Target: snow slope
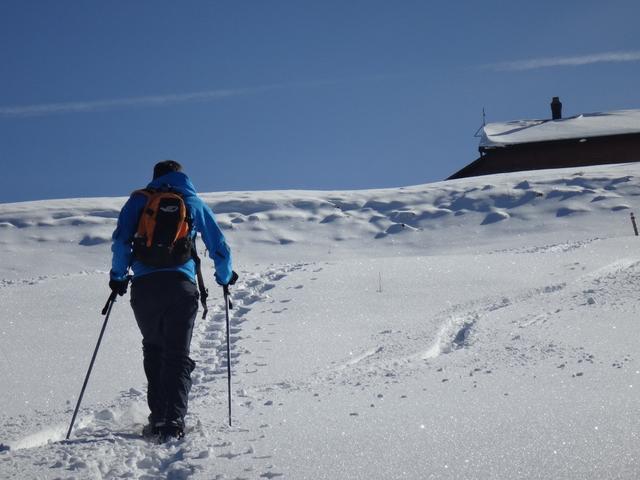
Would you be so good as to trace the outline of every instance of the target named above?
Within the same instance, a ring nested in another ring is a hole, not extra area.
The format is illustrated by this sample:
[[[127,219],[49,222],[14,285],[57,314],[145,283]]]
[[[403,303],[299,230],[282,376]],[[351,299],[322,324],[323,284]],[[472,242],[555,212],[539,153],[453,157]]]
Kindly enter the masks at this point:
[[[211,280],[210,315],[197,323],[192,346],[196,362],[186,439],[158,447],[138,438],[146,413],[139,333],[125,297],[116,303],[72,439],[62,441],[102,322],[99,312],[108,295],[109,238],[124,198],[78,199],[0,205],[0,445],[0,478],[76,479],[99,478],[170,479],[505,478],[638,478],[638,421],[640,365],[637,353],[640,255],[629,217],[640,193],[640,164],[515,173],[393,189],[345,192],[233,192],[202,195],[218,216],[233,249],[241,279],[233,292],[235,308],[232,312],[233,427],[226,426],[226,353],[223,306]],[[206,262],[206,278],[212,279],[211,262]]]

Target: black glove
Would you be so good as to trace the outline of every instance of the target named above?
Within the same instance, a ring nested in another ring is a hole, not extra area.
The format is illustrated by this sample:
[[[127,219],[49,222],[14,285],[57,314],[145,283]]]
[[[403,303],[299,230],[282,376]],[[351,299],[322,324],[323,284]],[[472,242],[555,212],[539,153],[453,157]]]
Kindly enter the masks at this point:
[[[234,271],[232,271],[232,275],[231,278],[228,283],[225,284],[218,279],[217,274],[215,277],[216,281],[220,286],[227,287],[236,283],[239,277],[237,273]]]
[[[111,290],[121,296],[123,296],[127,291],[127,289],[129,280],[128,278],[124,280],[119,280],[111,279],[109,282],[109,286]]]

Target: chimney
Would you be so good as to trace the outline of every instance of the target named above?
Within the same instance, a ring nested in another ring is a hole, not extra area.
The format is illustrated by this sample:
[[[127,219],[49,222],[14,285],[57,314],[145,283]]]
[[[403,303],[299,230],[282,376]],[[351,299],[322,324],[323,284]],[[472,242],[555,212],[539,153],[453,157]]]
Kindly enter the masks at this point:
[[[551,105],[550,103],[552,114],[552,119],[554,120],[558,120],[562,118],[562,104],[559,99],[559,97],[553,97],[552,100]]]

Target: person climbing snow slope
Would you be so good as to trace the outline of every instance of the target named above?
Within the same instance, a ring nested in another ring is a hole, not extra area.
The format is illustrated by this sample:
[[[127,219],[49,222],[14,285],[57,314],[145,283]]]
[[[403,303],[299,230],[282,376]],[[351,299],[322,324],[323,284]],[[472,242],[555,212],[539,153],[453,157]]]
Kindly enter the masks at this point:
[[[191,339],[200,296],[207,296],[203,287],[195,243],[198,231],[215,265],[215,281],[224,288],[235,283],[237,275],[232,269],[231,252],[210,208],[197,196],[194,186],[177,161],[165,160],[154,165],[152,182],[144,189],[133,192],[119,214],[117,226],[112,237],[112,264],[109,287],[119,295],[124,295],[131,278],[131,305],[143,339],[143,365],[148,383],[147,398],[150,411],[149,422],[142,433],[161,443],[184,436],[191,376],[195,363],[189,356]],[[200,280],[200,293],[196,283],[198,276]]]

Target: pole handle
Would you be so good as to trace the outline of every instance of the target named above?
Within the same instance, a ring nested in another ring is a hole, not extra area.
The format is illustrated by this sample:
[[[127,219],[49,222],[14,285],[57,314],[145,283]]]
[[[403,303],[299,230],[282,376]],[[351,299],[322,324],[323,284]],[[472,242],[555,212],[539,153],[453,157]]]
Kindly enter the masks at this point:
[[[109,310],[109,308],[112,303],[116,301],[117,292],[113,290],[107,301],[101,312],[103,316],[106,315]]]
[[[229,289],[229,285],[224,285],[223,287],[223,291],[225,299],[225,304],[228,305],[228,309],[233,309],[233,304],[230,295]]]
[[[208,312],[207,300],[208,296],[208,289],[204,288],[204,289],[201,288],[200,294],[200,298],[203,309],[202,319],[204,320],[205,319]]]

